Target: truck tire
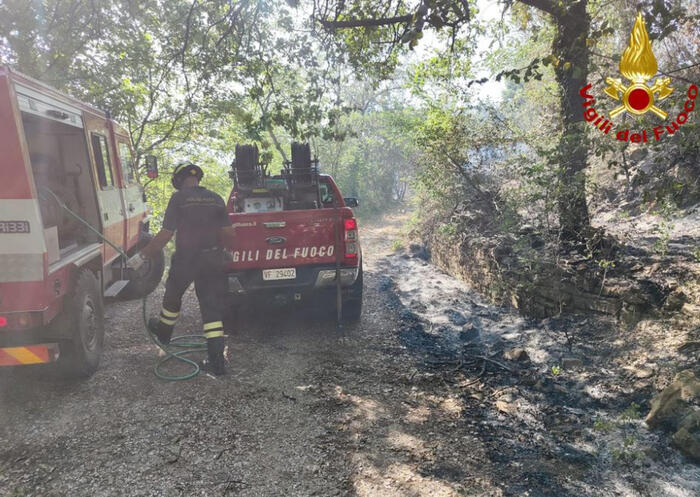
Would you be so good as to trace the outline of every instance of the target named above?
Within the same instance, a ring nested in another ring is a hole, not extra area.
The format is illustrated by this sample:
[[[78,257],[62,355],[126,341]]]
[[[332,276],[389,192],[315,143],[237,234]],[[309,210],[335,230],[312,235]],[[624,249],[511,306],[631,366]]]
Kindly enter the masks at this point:
[[[139,270],[135,270],[127,269],[125,274],[130,283],[119,293],[119,298],[123,300],[130,300],[139,299],[145,297],[154,291],[162,279],[165,267],[165,257],[162,249],[155,257],[147,260]],[[141,249],[147,245],[154,236],[145,232],[141,234],[140,240],[134,252]]]
[[[348,322],[357,322],[361,318],[363,295],[363,269],[361,263],[360,265],[358,277],[348,290],[349,295],[343,298],[342,306],[343,304],[342,313],[343,321]]]
[[[60,342],[60,352],[58,363],[63,373],[71,377],[89,377],[98,369],[104,345],[104,307],[98,279],[89,269],[82,269],[78,275],[75,288],[71,295],[65,299],[64,317],[61,321],[61,325],[65,327],[71,338]]]

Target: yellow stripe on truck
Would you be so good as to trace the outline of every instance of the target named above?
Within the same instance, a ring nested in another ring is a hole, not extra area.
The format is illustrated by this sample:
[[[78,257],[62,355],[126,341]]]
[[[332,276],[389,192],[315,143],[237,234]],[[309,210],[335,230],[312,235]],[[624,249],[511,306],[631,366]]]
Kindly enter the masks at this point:
[[[22,364],[36,364],[42,363],[46,362],[32,352],[26,348],[22,347],[14,347],[12,348],[3,348],[3,351],[15,359]]]

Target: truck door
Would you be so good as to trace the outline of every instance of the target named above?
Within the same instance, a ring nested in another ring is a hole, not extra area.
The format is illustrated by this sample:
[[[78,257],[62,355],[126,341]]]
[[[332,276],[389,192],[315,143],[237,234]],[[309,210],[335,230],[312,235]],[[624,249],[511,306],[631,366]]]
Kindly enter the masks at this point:
[[[138,242],[141,222],[146,215],[146,204],[144,201],[143,191],[136,179],[133,155],[129,139],[126,136],[116,135],[117,150],[121,166],[122,180],[122,192],[125,204],[127,225],[126,242],[127,248],[131,248]]]
[[[104,237],[115,245],[124,249],[124,232],[125,216],[119,179],[115,162],[116,154],[111,148],[106,121],[102,119],[87,118],[90,148],[92,159],[95,169],[97,195]],[[110,245],[104,244],[104,261],[105,265],[115,259],[119,255]]]

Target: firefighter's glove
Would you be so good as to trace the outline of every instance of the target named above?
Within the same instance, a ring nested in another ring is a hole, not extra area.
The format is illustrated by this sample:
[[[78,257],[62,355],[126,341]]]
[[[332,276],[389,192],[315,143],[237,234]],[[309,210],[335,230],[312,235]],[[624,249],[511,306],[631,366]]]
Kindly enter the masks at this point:
[[[140,269],[147,260],[139,253],[135,254],[135,255],[128,259],[126,266],[131,269],[136,271]]]

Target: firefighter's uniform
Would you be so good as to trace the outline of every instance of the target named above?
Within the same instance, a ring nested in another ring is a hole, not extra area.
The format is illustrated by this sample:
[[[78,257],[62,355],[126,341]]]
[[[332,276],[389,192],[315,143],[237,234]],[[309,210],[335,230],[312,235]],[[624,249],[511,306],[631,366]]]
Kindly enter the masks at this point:
[[[201,186],[181,188],[171,197],[163,221],[163,229],[174,232],[176,237],[176,251],[172,257],[161,312],[154,330],[159,340],[165,344],[169,343],[175,323],[180,312],[182,296],[189,286],[194,283],[202,317],[204,335],[207,340],[209,361],[215,371],[224,369],[224,338],[223,317],[227,287],[227,281],[223,266],[223,251],[217,246],[220,229],[231,225],[227,212],[224,200],[217,194]],[[178,174],[177,168],[174,177]]]

